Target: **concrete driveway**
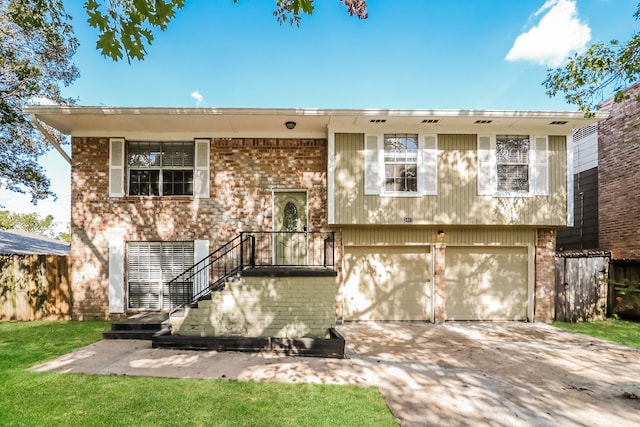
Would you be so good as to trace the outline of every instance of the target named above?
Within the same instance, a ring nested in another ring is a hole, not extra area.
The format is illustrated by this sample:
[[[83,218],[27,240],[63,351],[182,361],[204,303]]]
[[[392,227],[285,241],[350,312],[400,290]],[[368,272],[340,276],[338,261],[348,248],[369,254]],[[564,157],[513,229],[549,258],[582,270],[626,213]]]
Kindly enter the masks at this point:
[[[347,359],[317,359],[241,353],[225,353],[152,349],[149,341],[104,340],[33,368],[38,371],[244,380],[369,385],[378,387],[400,424],[411,426],[638,426],[640,422],[640,351],[556,329],[548,325],[510,322],[500,323],[452,322],[439,325],[420,323],[391,322],[346,324],[338,327],[348,343]]]

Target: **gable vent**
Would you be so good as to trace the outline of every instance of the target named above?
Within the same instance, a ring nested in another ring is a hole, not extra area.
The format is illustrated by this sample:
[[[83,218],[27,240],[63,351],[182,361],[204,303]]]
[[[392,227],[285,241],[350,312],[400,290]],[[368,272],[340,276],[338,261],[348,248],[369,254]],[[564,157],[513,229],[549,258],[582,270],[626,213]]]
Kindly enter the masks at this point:
[[[386,119],[372,119],[371,118],[370,123],[385,123],[386,121]]]
[[[477,120],[476,119],[475,124],[487,124],[492,123],[493,120]]]
[[[430,124],[438,123],[439,121],[439,119],[425,119],[424,121],[423,119],[421,123],[432,123]]]
[[[553,121],[548,124],[552,125],[563,125],[568,123],[568,121]]]

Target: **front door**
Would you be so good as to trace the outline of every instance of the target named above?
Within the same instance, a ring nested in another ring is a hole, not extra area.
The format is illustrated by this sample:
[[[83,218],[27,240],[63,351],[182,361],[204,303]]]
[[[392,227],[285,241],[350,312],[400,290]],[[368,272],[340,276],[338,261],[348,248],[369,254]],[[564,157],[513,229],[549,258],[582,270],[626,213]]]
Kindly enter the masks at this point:
[[[307,231],[307,193],[304,191],[296,191],[294,192],[274,192],[274,256],[276,265],[305,265],[307,256],[307,237],[305,232]]]

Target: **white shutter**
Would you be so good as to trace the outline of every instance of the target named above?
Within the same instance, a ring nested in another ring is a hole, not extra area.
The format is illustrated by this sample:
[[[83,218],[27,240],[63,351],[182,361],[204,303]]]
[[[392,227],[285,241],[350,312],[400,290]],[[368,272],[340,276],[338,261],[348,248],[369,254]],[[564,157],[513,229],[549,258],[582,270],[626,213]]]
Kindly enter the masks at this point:
[[[210,139],[195,139],[195,146],[194,177],[194,196],[197,198],[210,198]]]
[[[425,195],[437,195],[437,187],[438,167],[437,160],[438,156],[437,143],[437,134],[428,134],[421,136],[420,142],[421,161],[418,168],[419,172],[419,178],[422,184],[422,193]]]
[[[209,254],[209,240],[194,240],[194,265],[206,258]],[[204,290],[209,284],[209,267],[204,267],[197,275],[194,279],[194,287],[193,294],[196,295]]]
[[[379,135],[365,135],[365,156],[364,191],[364,195],[378,195],[381,193],[382,183],[381,156],[382,156],[381,139]]]
[[[478,158],[478,195],[494,195],[496,191],[496,153],[495,155],[496,144],[494,136],[479,135],[478,138],[477,150]]]
[[[534,136],[533,139],[534,144],[533,145],[531,164],[533,165],[533,195],[549,195],[549,176],[548,153],[548,140],[547,136]]]
[[[108,297],[109,313],[124,313],[124,243],[122,239],[109,239],[109,252],[108,256],[109,268],[109,293]]]
[[[124,164],[125,142],[123,138],[111,138],[109,141],[109,197],[124,197]]]

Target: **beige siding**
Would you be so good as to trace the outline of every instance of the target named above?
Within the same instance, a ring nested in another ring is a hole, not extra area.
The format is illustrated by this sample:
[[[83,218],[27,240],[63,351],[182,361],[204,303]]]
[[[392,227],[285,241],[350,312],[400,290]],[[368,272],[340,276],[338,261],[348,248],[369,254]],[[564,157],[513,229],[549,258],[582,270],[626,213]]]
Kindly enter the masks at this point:
[[[408,247],[363,247],[345,247],[344,292],[344,316],[346,320],[430,320],[432,308],[431,297],[432,290],[431,277],[431,255],[429,247],[414,246]]]
[[[528,256],[526,248],[491,247],[448,247],[446,251],[445,285],[446,289],[446,320],[527,320],[528,283]]]
[[[434,196],[410,197],[393,197],[364,195],[364,134],[335,134],[335,191],[334,200],[336,224],[405,224],[409,217],[414,225],[445,224],[468,225],[564,225],[566,221],[566,138],[562,136],[549,136],[549,178],[550,196],[500,198],[477,195],[477,138],[475,134],[456,135],[452,134],[438,134],[438,194]]]
[[[478,245],[501,246],[520,246],[535,245],[537,240],[537,232],[535,228],[512,227],[491,227],[457,228],[441,227],[444,234],[439,241],[438,236],[439,228],[419,226],[414,227],[406,226],[396,227],[355,227],[342,229],[342,238],[344,246],[377,246],[416,245],[431,245],[438,242],[442,242],[452,246],[471,246]]]

